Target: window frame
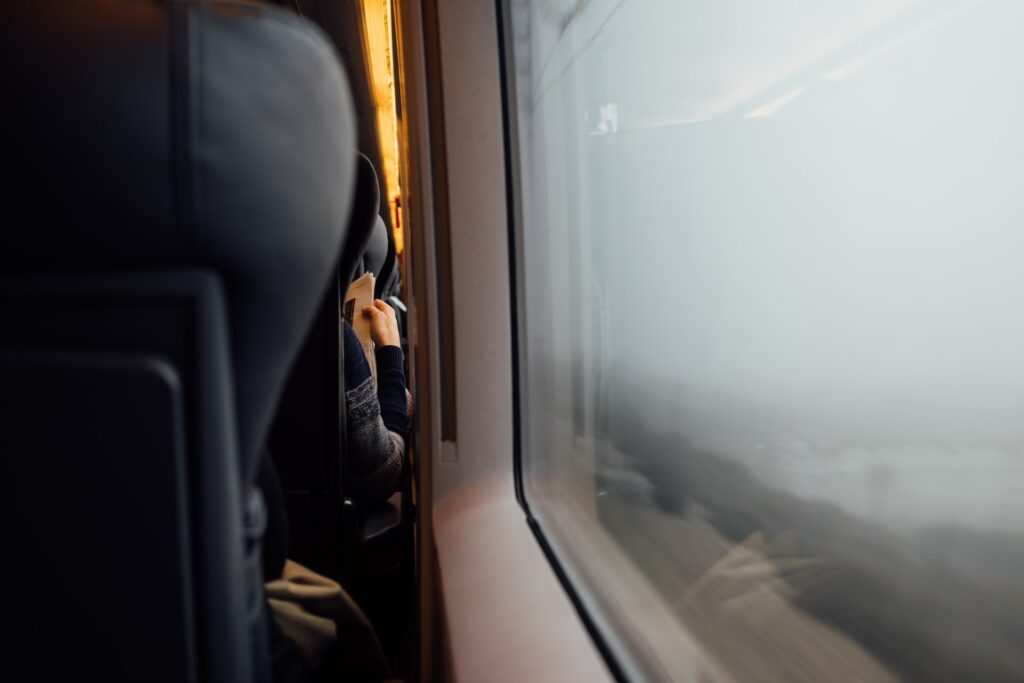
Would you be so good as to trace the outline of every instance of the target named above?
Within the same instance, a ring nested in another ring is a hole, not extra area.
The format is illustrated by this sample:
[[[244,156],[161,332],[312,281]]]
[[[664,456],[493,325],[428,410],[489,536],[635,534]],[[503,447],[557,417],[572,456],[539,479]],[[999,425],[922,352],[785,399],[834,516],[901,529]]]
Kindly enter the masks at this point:
[[[508,239],[512,358],[513,463],[516,498],[525,515],[531,531],[614,679],[620,683],[631,681],[699,681],[710,672],[719,674],[719,668],[703,651],[699,643],[663,604],[663,599],[639,569],[597,521],[581,524],[565,515],[564,525],[571,527],[571,531],[555,529],[544,521],[529,499],[525,480],[523,442],[523,410],[526,360],[524,356],[526,327],[524,281],[520,274],[524,262],[522,190],[522,175],[513,46],[508,36],[514,35],[511,13],[511,0],[495,0],[500,66]],[[587,537],[591,550],[597,550],[601,561],[613,564],[623,585],[611,595],[575,566],[569,544],[560,541],[559,535],[577,539]],[[642,614],[641,619],[625,616],[634,611]]]

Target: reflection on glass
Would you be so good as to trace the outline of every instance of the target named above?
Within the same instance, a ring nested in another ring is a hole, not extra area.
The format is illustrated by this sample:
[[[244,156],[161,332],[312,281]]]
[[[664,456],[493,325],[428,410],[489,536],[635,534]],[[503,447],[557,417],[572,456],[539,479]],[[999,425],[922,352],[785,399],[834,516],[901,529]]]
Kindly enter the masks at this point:
[[[520,279],[524,478],[527,502],[570,570],[611,613],[638,580],[623,573],[600,543],[579,540],[587,528],[608,538],[707,657],[710,675],[739,681],[1024,680],[1024,217],[1024,89],[1024,48],[1017,37],[1024,5],[1006,0],[897,0],[698,3],[667,0],[573,3],[516,1],[510,7],[522,195]],[[645,615],[610,615],[641,634]],[[647,642],[637,659],[657,656],[663,644]],[[676,678],[664,666],[651,677]]]

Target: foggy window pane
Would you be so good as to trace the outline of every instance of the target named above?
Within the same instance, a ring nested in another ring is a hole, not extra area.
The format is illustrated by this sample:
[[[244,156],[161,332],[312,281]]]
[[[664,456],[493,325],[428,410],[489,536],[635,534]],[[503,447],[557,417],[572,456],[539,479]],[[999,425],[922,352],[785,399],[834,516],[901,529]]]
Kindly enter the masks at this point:
[[[738,0],[512,1],[510,9],[521,198],[520,328],[522,444],[526,500],[566,563],[597,597],[627,590],[633,568],[706,659],[706,670],[743,681],[1024,680],[1024,179],[1024,3],[1008,0]],[[622,570],[598,548],[602,539],[629,560]]]

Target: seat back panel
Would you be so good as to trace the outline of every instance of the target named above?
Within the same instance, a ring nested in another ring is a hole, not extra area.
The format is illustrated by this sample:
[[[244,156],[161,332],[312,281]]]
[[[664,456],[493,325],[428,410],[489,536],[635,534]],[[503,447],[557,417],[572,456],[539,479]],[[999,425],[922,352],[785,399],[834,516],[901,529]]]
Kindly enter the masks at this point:
[[[16,623],[36,637],[18,639],[25,662],[44,666],[45,680],[77,680],[83,671],[111,670],[117,680],[247,680],[250,675],[249,621],[244,540],[241,535],[241,472],[237,453],[222,286],[213,274],[198,269],[139,274],[0,276],[0,533],[23,561],[0,562],[0,592]],[[59,642],[60,658],[41,651]]]
[[[188,492],[181,378],[170,363],[156,358],[127,354],[0,353],[0,492],[0,513],[6,542],[19,551],[0,570],[4,606],[9,622],[46,633],[61,641],[60,653],[31,651],[47,640],[35,639],[14,655],[24,663],[14,670],[37,669],[41,681],[62,678],[76,670],[100,670],[114,666],[124,677],[168,681],[196,681],[195,635],[191,629],[192,579],[188,553]],[[60,610],[40,609],[41,596]],[[151,591],[156,581],[163,589]]]

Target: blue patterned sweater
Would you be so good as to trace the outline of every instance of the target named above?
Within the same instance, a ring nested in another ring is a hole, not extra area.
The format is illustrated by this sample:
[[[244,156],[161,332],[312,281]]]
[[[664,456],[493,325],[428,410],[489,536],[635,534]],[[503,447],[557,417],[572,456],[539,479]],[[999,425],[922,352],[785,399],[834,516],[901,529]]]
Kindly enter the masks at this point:
[[[387,499],[400,485],[408,425],[404,354],[399,346],[386,346],[376,348],[377,386],[375,391],[370,369],[357,336],[347,321],[343,321],[344,334],[345,390],[347,425],[347,451],[349,462],[350,491],[354,498],[365,501],[375,501]]]

